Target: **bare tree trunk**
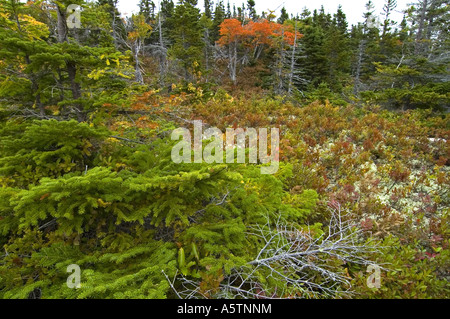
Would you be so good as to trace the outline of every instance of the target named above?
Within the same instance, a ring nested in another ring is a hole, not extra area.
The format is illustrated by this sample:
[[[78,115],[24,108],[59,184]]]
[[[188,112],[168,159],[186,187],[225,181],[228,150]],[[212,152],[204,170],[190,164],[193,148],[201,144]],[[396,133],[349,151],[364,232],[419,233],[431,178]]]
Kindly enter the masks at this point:
[[[358,51],[358,57],[356,69],[355,79],[354,90],[354,94],[357,95],[358,95],[360,91],[361,79],[360,81],[363,58],[365,42],[364,40],[361,40]]]
[[[428,23],[426,31],[426,38],[427,40],[431,40],[433,35],[433,30],[435,17],[433,13],[436,8],[438,5],[438,1],[434,0],[429,0],[431,1],[429,10],[431,11],[431,14],[429,14],[428,21]],[[426,45],[425,48],[425,53],[431,54],[432,49],[432,45]]]
[[[139,55],[141,48],[141,40],[138,39],[135,43],[134,53],[135,55],[135,81],[141,84],[144,84],[144,82],[141,68],[140,66]]]
[[[211,46],[210,44],[210,40],[209,29],[207,28],[205,28],[204,38],[205,46],[204,52],[205,56],[205,62],[206,78],[206,82],[208,82],[208,75],[210,67],[210,56],[209,54]]]
[[[76,77],[77,71],[76,63],[72,61],[66,63],[69,79],[71,86],[72,96],[74,100],[78,100],[81,99],[81,88],[80,84],[76,81]],[[74,107],[75,112],[77,116],[77,121],[82,122],[86,121],[86,115],[81,104],[77,102],[75,102]]]
[[[235,40],[229,47],[229,65],[230,77],[234,84],[236,84],[237,78],[237,44]]]
[[[167,71],[167,52],[164,43],[163,39],[162,28],[161,14],[160,12],[158,21],[159,39],[160,51],[161,51],[159,56],[160,64],[160,86],[163,87],[165,86],[165,79]]]
[[[66,69],[67,71],[72,93],[72,98],[75,100],[81,99],[81,88],[80,84],[76,80],[77,70],[77,66],[75,62],[66,60]],[[57,22],[58,42],[61,43],[68,41],[67,35],[68,31],[66,18],[66,14],[62,8],[57,4],[57,12],[58,24]],[[86,120],[86,115],[81,104],[77,102],[75,102],[73,108],[79,122],[82,122]]]
[[[116,11],[114,6],[113,12],[112,29],[112,34],[114,42],[114,45],[117,50],[118,47],[118,43],[116,27]]]
[[[276,76],[276,82],[277,80],[276,86],[276,90],[277,94],[281,95],[283,93],[284,85],[284,75],[283,73],[285,57],[285,52],[284,43],[285,42],[281,41],[280,46],[278,59],[275,72]],[[282,30],[281,40],[282,39],[284,39],[284,30]]]
[[[58,21],[57,25],[58,37],[58,42],[61,43],[67,41],[67,32],[66,15],[65,13],[59,5],[57,5],[57,15]]]
[[[294,42],[292,50],[291,64],[290,69],[289,79],[288,88],[288,95],[292,95],[293,83],[294,74],[295,68],[295,60],[297,41],[297,22],[296,20],[295,27],[295,31]]]
[[[264,47],[263,43],[262,45],[257,45],[255,48],[254,55],[254,59],[257,60],[259,59],[263,51]]]

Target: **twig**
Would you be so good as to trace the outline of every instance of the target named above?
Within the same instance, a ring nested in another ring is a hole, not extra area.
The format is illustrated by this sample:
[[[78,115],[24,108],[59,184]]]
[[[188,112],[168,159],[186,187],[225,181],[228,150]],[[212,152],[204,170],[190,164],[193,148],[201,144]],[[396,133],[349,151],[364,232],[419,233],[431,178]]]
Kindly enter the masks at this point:
[[[183,299],[179,294],[175,288],[173,284],[168,277],[164,271],[165,270],[161,270],[161,271],[165,277],[169,284],[172,289],[178,297],[179,299]],[[179,271],[177,271],[174,277],[174,283],[178,272]]]
[[[109,137],[124,141],[137,144],[146,145],[146,143],[140,141],[134,140],[129,139],[117,136],[111,136]]]
[[[56,223],[56,219],[54,219],[49,222],[39,227],[39,230],[41,230],[53,225],[54,224]]]

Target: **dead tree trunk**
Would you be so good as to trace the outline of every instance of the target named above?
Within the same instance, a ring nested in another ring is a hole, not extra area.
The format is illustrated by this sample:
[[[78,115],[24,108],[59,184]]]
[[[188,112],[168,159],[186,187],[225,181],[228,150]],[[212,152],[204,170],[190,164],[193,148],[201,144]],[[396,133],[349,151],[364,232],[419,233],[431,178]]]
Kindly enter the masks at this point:
[[[361,74],[365,45],[365,41],[361,40],[358,50],[358,56],[357,60],[355,76],[354,91],[354,95],[359,95],[361,83]]]
[[[293,88],[293,84],[295,68],[296,46],[297,48],[297,21],[295,24],[295,30],[294,41],[292,50],[292,54],[291,61],[289,77],[288,90],[288,95],[292,95]]]
[[[66,61],[66,71],[67,71],[71,89],[72,93],[72,99],[76,100],[73,105],[73,109],[76,115],[79,122],[82,122],[86,120],[86,115],[84,111],[82,106],[79,101],[82,97],[80,84],[76,81],[77,71],[77,66],[75,62],[71,59]],[[57,24],[58,42],[61,43],[68,42],[68,30],[66,18],[66,13],[60,5],[57,5],[57,17],[58,19]]]

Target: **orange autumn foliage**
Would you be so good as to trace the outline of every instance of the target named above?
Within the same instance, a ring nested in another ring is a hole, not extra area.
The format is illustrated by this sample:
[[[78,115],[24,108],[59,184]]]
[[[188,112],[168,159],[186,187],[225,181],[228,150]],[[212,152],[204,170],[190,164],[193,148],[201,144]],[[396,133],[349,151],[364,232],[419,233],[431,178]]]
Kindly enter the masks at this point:
[[[220,26],[220,33],[221,37],[218,41],[219,45],[223,46],[239,40],[241,39],[241,37],[244,33],[244,29],[240,21],[236,19],[227,19],[223,21],[223,22]]]
[[[224,46],[236,42],[240,42],[244,44],[247,44],[253,47],[260,45],[266,45],[270,47],[274,46],[276,42],[275,40],[281,38],[286,44],[293,45],[296,33],[292,26],[288,25],[284,25],[263,19],[257,22],[251,21],[248,24],[244,25],[237,19],[225,19],[220,28],[220,33],[221,37],[218,42],[219,45]],[[297,38],[301,38],[303,35],[297,32]]]

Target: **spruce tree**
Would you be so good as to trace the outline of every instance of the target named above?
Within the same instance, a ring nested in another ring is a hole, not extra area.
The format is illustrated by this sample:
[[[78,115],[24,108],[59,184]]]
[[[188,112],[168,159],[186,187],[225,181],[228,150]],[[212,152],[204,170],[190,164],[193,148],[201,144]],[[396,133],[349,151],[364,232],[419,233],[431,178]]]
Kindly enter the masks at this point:
[[[225,19],[226,18],[226,14],[224,5],[223,0],[220,0],[216,5],[214,13],[213,24],[213,28],[211,33],[211,37],[214,44],[215,43],[219,40],[220,36],[220,26]]]
[[[197,3],[197,0],[181,0],[175,8],[174,14],[171,20],[173,25],[172,36],[174,42],[170,50],[172,58],[176,59],[181,67],[183,76],[186,81],[190,81],[193,77],[194,69],[201,67],[202,60],[202,55],[204,44],[202,40],[202,29],[200,23],[200,10],[196,7]]]
[[[375,68],[373,62],[377,62],[380,60],[379,39],[379,30],[376,24],[376,19],[374,13],[374,4],[369,0],[366,5],[366,11],[363,16],[364,20],[364,23],[354,27],[352,34],[353,34],[353,39],[356,44],[354,51],[354,61],[353,65],[354,81],[354,94],[357,95],[363,90],[368,89],[370,76],[374,74]]]
[[[98,0],[99,4],[106,7],[110,16],[110,19],[112,34],[116,48],[119,48],[119,46],[123,45],[123,42],[126,38],[126,32],[124,23],[120,17],[120,13],[118,9],[118,0]]]
[[[328,82],[329,66],[329,61],[325,50],[326,40],[326,30],[324,30],[327,18],[324,12],[320,13],[320,14],[315,10],[312,17],[305,17],[302,22],[304,22],[299,31],[304,35],[301,40],[301,44],[304,49],[304,55],[300,59],[300,63],[303,67],[306,79],[313,87],[323,82]]]
[[[255,6],[256,6],[256,4],[254,0],[247,0],[247,4],[248,16],[251,20],[255,21],[259,18],[258,17]]]
[[[193,280],[205,280],[204,289],[209,288],[208,278],[219,281],[221,271],[226,275],[255,259],[263,244],[247,234],[249,225],[266,226],[268,219],[294,223],[304,218],[319,198],[314,191],[308,191],[300,196],[292,196],[284,190],[283,183],[273,176],[261,175],[259,167],[215,164],[175,164],[170,158],[174,142],[160,139],[143,146],[126,145],[107,137],[112,134],[106,130],[99,130],[77,122],[38,121],[20,126],[10,121],[2,130],[0,172],[18,178],[0,179],[6,185],[0,189],[0,242],[9,254],[1,257],[0,270],[0,298],[26,298],[37,294],[41,298],[168,298],[174,296],[166,277],[174,278],[177,273]],[[67,265],[76,264],[81,268],[81,289],[67,289]],[[291,176],[291,167],[282,167],[283,175]],[[17,272],[29,280],[16,281]],[[18,150],[22,145],[28,145],[28,149]],[[22,167],[21,162],[27,162],[29,167]],[[28,180],[30,172],[36,177]]]
[[[327,82],[332,90],[339,93],[348,81],[349,83],[351,69],[350,67],[351,51],[349,43],[348,26],[345,15],[340,6],[337,12],[335,13],[331,24],[326,33],[325,51],[328,55],[329,67],[329,78]]]
[[[227,8],[226,15],[225,14],[226,19],[230,19],[232,16],[230,3],[228,0],[227,4]]]
[[[175,22],[173,17],[174,15],[175,5],[173,1],[174,0],[162,0],[160,4],[161,8],[159,14],[161,18],[161,21],[162,25],[161,25],[163,37],[167,39],[172,44],[174,40],[173,34],[174,24]]]
[[[281,10],[281,12],[280,16],[277,21],[280,24],[282,24],[289,19],[289,15],[286,10],[284,6]]]
[[[448,100],[446,95],[448,76],[446,69],[450,60],[444,52],[448,52],[448,34],[446,22],[448,17],[448,5],[440,1],[427,1],[418,2],[403,19],[398,32],[387,32],[382,41],[382,49],[383,59],[375,63],[377,71],[373,78],[374,85],[383,91],[377,95],[377,100],[386,106],[403,109],[416,108],[431,108],[437,110],[444,110]]]
[[[213,17],[212,12],[212,8],[213,4],[212,4],[211,0],[204,0],[204,13],[208,19],[212,19]]]
[[[156,6],[154,2],[151,0],[140,0],[139,5],[139,14],[142,14],[145,18],[145,22],[148,24],[155,20],[155,10]]]

